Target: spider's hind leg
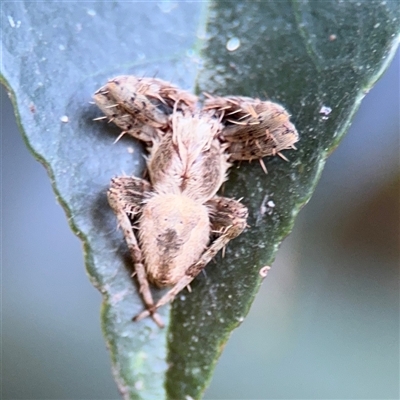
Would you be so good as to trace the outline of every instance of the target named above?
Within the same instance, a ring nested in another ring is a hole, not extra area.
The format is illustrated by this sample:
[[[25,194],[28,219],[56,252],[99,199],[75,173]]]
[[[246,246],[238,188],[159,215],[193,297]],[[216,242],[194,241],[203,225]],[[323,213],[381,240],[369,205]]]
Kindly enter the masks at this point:
[[[175,106],[179,110],[189,109],[194,111],[197,100],[197,97],[187,92],[182,90],[167,82],[160,79],[152,78],[141,78],[133,76],[119,76],[108,81],[106,85],[97,90],[93,97],[95,102],[105,115],[105,118],[113,122],[122,129],[123,134],[128,134],[151,145],[153,141],[162,136],[164,132],[170,130],[170,118]]]
[[[150,289],[145,268],[143,262],[143,256],[132,227],[132,220],[140,213],[143,201],[147,192],[151,190],[150,182],[134,177],[117,177],[112,180],[110,188],[108,192],[108,200],[110,205],[117,217],[119,225],[122,230],[126,242],[132,259],[134,264],[135,273],[139,284],[139,290],[147,309],[151,309],[155,306]],[[150,313],[159,328],[164,326],[160,316],[156,313]]]
[[[290,116],[284,108],[280,105],[269,101],[265,101],[244,97],[215,97],[209,96],[205,102],[204,109],[214,113],[222,122],[224,126],[221,135],[221,141],[228,143],[228,147],[227,151],[230,155],[230,160],[233,161],[258,159],[267,156],[279,155],[282,150],[293,148],[299,137],[294,125],[289,120]]]
[[[140,320],[151,315],[155,310],[173,300],[178,293],[192,282],[192,281],[200,272],[212,259],[218,252],[226,246],[228,242],[239,235],[245,229],[247,219],[248,211],[246,207],[238,201],[223,197],[216,196],[209,200],[206,204],[209,209],[212,230],[217,237],[205,251],[197,262],[189,267],[186,271],[185,275],[150,309],[144,311],[135,317],[134,320]]]

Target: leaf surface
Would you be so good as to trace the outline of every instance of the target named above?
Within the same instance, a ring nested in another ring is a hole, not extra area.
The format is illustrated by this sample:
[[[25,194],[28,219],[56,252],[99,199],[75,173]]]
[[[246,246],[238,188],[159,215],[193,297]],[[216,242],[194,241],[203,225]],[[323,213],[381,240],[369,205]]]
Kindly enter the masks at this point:
[[[280,242],[289,232],[298,211],[309,199],[328,155],[339,142],[362,98],[389,63],[398,41],[399,27],[399,4],[395,1],[344,2],[336,1],[310,2],[302,1],[184,3],[171,2],[128,3],[127,2],[56,3],[9,2],[2,5],[2,79],[11,92],[19,122],[27,143],[34,154],[47,168],[58,199],[65,209],[73,230],[83,240],[89,277],[103,295],[102,326],[111,356],[114,375],[124,398],[199,398],[206,387],[217,359],[230,333],[244,318],[261,282],[259,271],[262,266],[271,264]],[[232,168],[224,192],[225,196],[241,197],[250,210],[249,229],[228,245],[224,259],[219,255],[193,283],[191,293],[181,292],[171,307],[164,307],[161,312],[169,324],[168,329],[159,330],[150,319],[134,324],[130,318],[144,307],[131,276],[131,265],[121,233],[117,230],[115,218],[106,201],[106,192],[110,178],[123,172],[140,176],[144,167],[143,150],[140,144],[128,138],[111,145],[119,131],[110,124],[92,122],[100,113],[90,102],[92,93],[108,79],[119,74],[156,75],[187,89],[197,86],[199,92],[267,97],[284,105],[289,110],[301,136],[297,151],[285,151],[289,163],[277,157],[266,160],[267,176],[256,162]]]

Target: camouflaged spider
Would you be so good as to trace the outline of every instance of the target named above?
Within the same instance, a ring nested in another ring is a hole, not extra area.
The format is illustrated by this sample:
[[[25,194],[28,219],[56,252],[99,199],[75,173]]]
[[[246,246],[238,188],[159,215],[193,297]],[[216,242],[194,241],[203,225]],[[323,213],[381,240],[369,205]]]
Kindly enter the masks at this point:
[[[132,258],[141,293],[146,309],[133,319],[137,321],[150,315],[161,328],[164,324],[155,310],[170,301],[197,276],[218,251],[245,229],[248,211],[239,201],[215,195],[227,177],[227,171],[233,161],[259,159],[263,169],[262,157],[280,154],[281,150],[292,148],[299,137],[296,130],[289,120],[289,116],[283,107],[272,102],[243,97],[215,97],[208,95],[202,108],[197,106],[197,97],[160,79],[129,76],[120,76],[111,80],[94,94],[94,101],[106,116],[97,119],[108,119],[122,129],[121,135],[128,134],[146,143],[149,153],[147,161],[149,181],[135,177],[122,176],[113,179],[108,193],[108,200],[117,217]],[[170,290],[155,304],[149,286],[149,281],[158,287],[171,286]],[[138,224],[138,229],[135,235],[133,224]]]

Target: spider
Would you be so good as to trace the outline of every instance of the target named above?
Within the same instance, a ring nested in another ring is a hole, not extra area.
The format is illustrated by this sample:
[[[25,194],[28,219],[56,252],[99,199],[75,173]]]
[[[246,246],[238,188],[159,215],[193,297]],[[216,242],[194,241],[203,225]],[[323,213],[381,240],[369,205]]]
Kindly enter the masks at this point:
[[[158,326],[163,327],[163,322],[156,310],[170,301],[193,280],[215,255],[246,228],[248,210],[240,201],[216,195],[227,176],[227,171],[234,161],[259,159],[262,167],[267,172],[261,157],[279,155],[286,159],[280,152],[285,149],[295,148],[294,143],[298,141],[298,134],[285,109],[276,103],[245,97],[216,97],[206,94],[203,106],[199,106],[197,97],[161,79],[130,76],[119,76],[110,80],[94,94],[94,101],[105,115],[96,119],[107,119],[123,130],[119,137],[127,134],[146,143],[148,152],[147,165],[149,181],[133,176],[122,176],[112,179],[108,193],[108,201],[116,216],[125,238],[133,263],[145,309],[132,319],[136,321],[151,316]],[[155,303],[150,290],[150,283],[158,287],[170,287],[169,291]]]

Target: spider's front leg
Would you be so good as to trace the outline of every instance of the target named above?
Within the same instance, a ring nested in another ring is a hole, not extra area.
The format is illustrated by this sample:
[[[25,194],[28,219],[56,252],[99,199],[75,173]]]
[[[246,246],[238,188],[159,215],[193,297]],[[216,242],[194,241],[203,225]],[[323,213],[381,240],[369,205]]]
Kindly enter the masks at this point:
[[[219,235],[205,251],[197,262],[189,267],[184,275],[175,286],[170,289],[152,308],[146,310],[134,317],[135,322],[151,315],[155,310],[173,300],[177,294],[189,284],[212,259],[220,250],[226,246],[228,242],[238,236],[245,229],[248,213],[247,208],[238,201],[223,197],[216,196],[206,203],[210,215],[212,230],[214,234]]]
[[[106,115],[95,119],[107,119],[114,122],[122,131],[121,135],[128,134],[151,145],[153,141],[162,136],[164,132],[170,130],[170,116],[175,108],[178,110],[194,110],[197,101],[197,97],[185,91],[180,89],[168,82],[155,78],[142,78],[134,76],[118,76],[108,81],[106,85],[97,90],[93,97],[96,104],[103,112]]]
[[[259,159],[264,170],[266,171],[265,167],[262,161],[262,157],[278,155],[285,159],[281,151],[287,149],[295,149],[294,144],[298,141],[299,137],[297,130],[289,120],[290,116],[286,110],[282,106],[277,103],[244,97],[213,97],[209,95],[205,102],[204,109],[214,113],[220,119],[224,126],[221,135],[221,140],[228,145],[227,151],[230,155],[229,161],[251,160]]]
[[[145,268],[143,264],[143,255],[138,243],[132,227],[132,221],[140,212],[145,195],[152,189],[150,183],[145,180],[134,177],[117,177],[112,180],[110,188],[108,192],[108,200],[110,205],[117,217],[119,225],[122,230],[133,262],[136,275],[140,288],[139,290],[147,309],[150,310],[154,309],[154,303],[150,289]],[[157,313],[151,312],[151,316],[159,327],[163,327],[164,325],[161,318]]]

